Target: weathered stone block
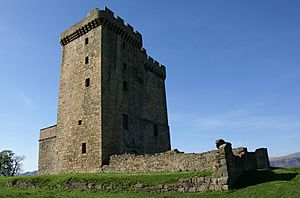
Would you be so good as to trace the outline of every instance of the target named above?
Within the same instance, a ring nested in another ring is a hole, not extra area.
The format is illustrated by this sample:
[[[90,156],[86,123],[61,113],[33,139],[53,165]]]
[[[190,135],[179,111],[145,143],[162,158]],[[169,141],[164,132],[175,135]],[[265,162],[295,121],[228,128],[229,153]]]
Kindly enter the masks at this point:
[[[188,192],[196,192],[197,191],[196,187],[190,187],[188,190]]]
[[[228,177],[222,177],[217,179],[219,185],[227,185],[228,183]]]
[[[222,190],[228,190],[229,189],[228,185],[223,185],[222,188]]]
[[[197,191],[200,192],[205,192],[209,190],[209,185],[207,184],[203,184],[197,188]]]
[[[210,183],[211,181],[211,177],[205,177],[204,182],[206,183]]]

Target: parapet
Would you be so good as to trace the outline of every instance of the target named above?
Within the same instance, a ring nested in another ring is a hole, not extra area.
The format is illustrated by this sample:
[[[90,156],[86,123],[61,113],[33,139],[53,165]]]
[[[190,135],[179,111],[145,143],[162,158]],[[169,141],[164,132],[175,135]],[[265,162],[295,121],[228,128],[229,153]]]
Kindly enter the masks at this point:
[[[146,49],[142,48],[140,51],[144,57],[145,63],[144,61],[144,65],[145,69],[155,74],[159,77],[165,80],[166,76],[166,67],[155,60],[150,56],[147,55]]]
[[[40,130],[40,137],[39,141],[42,141],[48,139],[55,138],[56,136],[56,129],[57,125],[53,125],[48,127],[47,127]]]
[[[142,48],[142,35],[138,31],[134,30],[132,26],[124,22],[122,18],[118,16],[114,16],[114,13],[106,7],[104,10],[99,10],[97,7],[87,14],[86,18],[69,28],[62,33],[60,37],[60,42],[62,46],[67,44],[85,34],[91,30],[101,25],[105,26],[112,30],[130,43],[131,45],[140,49]]]

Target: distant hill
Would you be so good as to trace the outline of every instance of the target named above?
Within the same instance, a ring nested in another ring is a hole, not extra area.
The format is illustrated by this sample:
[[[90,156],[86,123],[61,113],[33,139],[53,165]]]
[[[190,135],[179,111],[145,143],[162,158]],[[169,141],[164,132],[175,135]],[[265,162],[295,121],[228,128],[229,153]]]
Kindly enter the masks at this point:
[[[296,167],[300,166],[300,152],[292,154],[286,156],[278,157],[271,157],[270,160],[270,165],[274,167]]]
[[[37,170],[35,171],[30,172],[20,173],[19,177],[20,176],[37,176],[38,175],[38,171]]]

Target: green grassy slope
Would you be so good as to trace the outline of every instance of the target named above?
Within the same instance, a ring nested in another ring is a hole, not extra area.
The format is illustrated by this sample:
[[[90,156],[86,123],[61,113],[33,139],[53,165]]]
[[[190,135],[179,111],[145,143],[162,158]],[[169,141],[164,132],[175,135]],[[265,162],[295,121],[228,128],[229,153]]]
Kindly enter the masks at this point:
[[[0,186],[5,186],[9,183],[14,184],[18,183],[18,186],[25,186],[51,189],[56,188],[62,188],[67,185],[70,188],[82,187],[91,186],[113,186],[119,189],[123,190],[130,191],[134,185],[141,184],[144,186],[156,186],[162,184],[168,184],[177,183],[180,178],[184,178],[198,176],[211,176],[213,172],[203,171],[201,172],[181,172],[159,173],[128,174],[106,173],[93,173],[71,174],[62,174],[54,175],[36,176],[8,177],[0,178]]]
[[[182,197],[233,197],[271,197],[269,198],[278,197],[300,197],[300,166],[299,168],[287,169],[261,170],[248,173],[240,179],[237,189],[232,190],[225,192],[190,193],[178,193],[174,192],[160,193],[146,193],[124,192],[97,192],[73,190],[69,190],[49,189],[45,186],[40,188],[29,188],[24,189],[16,188],[10,188],[0,187],[0,197],[23,197],[27,198],[44,197],[86,197],[126,197]],[[57,176],[61,179],[47,178],[51,180],[56,180],[55,182],[46,181],[45,183],[55,183],[65,181],[61,176]],[[152,180],[156,184],[161,182],[153,180],[158,180],[162,177],[155,175],[156,179]],[[12,178],[1,178],[0,183],[6,181]],[[151,177],[152,173],[147,175],[142,177]],[[182,174],[188,174],[187,172]],[[116,175],[122,175],[121,173]],[[165,174],[162,178],[166,176]],[[173,177],[172,182],[175,177]]]

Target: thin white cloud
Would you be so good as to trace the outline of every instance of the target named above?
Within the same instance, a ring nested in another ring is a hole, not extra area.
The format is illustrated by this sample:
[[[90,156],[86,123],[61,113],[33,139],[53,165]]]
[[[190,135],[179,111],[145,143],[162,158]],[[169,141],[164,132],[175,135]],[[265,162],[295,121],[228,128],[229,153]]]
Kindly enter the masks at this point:
[[[276,115],[270,115],[266,116],[258,115],[254,112],[250,110],[246,109],[236,109],[236,110],[225,113],[221,115],[202,116],[196,115],[189,115],[181,114],[176,114],[174,118],[176,122],[184,122],[190,126],[193,126],[197,128],[207,129],[226,128],[245,128],[262,129],[266,128],[271,129],[283,129],[300,128],[300,117],[287,115],[280,116]]]
[[[215,117],[199,118],[196,120],[197,124],[198,127],[205,128],[218,128],[222,127],[231,128],[300,128],[300,119],[296,119],[291,117],[287,117],[285,116],[281,117],[269,116],[271,117],[263,116],[265,117],[259,116],[253,117],[249,116],[251,117],[231,118],[221,117]]]
[[[21,91],[17,91],[17,95],[19,100],[28,106],[31,107],[34,105],[33,102],[30,97],[28,97],[25,93]]]

